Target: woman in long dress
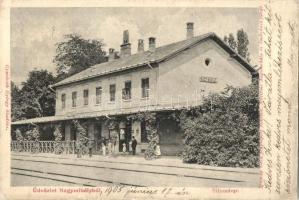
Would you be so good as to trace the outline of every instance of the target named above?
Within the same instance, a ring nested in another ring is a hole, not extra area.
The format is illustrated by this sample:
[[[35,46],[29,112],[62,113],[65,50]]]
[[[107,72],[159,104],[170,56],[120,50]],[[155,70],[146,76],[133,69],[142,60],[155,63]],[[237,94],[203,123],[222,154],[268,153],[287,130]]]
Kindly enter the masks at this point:
[[[103,156],[106,156],[106,143],[104,139],[101,144],[101,145]]]
[[[160,156],[161,156],[160,146],[158,144],[155,148],[155,155],[159,157]]]
[[[110,138],[108,141],[108,155],[111,155],[112,153],[112,142]]]

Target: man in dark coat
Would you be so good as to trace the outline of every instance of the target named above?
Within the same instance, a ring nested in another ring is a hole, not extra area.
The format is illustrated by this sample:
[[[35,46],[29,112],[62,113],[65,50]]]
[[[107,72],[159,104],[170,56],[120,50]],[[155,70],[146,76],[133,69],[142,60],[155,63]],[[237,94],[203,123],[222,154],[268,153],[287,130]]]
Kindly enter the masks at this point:
[[[132,138],[132,150],[134,156],[136,153],[137,140],[136,140],[134,136]]]

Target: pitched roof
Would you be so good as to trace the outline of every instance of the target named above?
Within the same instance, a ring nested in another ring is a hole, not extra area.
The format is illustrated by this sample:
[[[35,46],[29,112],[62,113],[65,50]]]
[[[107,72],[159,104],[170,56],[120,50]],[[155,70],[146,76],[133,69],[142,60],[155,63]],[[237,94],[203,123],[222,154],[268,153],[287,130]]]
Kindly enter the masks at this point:
[[[88,79],[105,75],[138,67],[143,66],[149,63],[157,63],[162,61],[188,48],[197,43],[208,39],[212,39],[216,42],[222,47],[234,58],[244,66],[247,70],[253,74],[257,71],[246,61],[233,50],[223,41],[214,33],[208,33],[203,35],[198,36],[185,40],[173,43],[156,48],[154,52],[146,51],[141,53],[137,53],[127,57],[116,59],[112,61],[107,62],[95,65],[82,71],[67,78],[57,83],[52,85],[51,87],[55,87]]]

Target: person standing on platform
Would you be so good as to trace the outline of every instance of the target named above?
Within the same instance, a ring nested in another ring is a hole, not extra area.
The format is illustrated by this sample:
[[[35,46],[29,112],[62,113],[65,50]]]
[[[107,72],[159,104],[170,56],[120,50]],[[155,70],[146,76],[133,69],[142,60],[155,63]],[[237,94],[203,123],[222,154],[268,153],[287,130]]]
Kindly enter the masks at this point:
[[[70,140],[66,140],[65,147],[65,152],[66,154],[70,154]]]
[[[129,143],[128,148],[129,154],[132,154],[132,140],[130,140]]]
[[[110,156],[112,152],[112,143],[111,139],[112,138],[108,139],[108,155]]]
[[[125,155],[126,151],[126,143],[124,141],[122,145],[122,147],[123,145],[122,150]]]
[[[120,130],[119,142],[121,145],[121,149],[120,149],[122,152],[122,145],[125,141],[125,131],[123,128],[121,129]]]
[[[106,156],[106,143],[105,139],[103,139],[101,144],[102,152],[103,156]]]
[[[155,148],[155,154],[158,158],[159,157],[161,156],[161,152],[160,147],[158,144]]]
[[[132,150],[134,156],[136,153],[137,141],[133,135],[132,140]]]
[[[88,146],[89,153],[89,157],[92,157],[92,152],[93,144],[93,140],[90,138],[89,138],[87,146]]]
[[[112,144],[113,146],[113,155],[116,154],[116,149],[118,145],[118,136],[116,135],[114,135]]]
[[[76,144],[75,142],[76,148],[77,158],[81,158],[81,144],[80,140],[76,140]]]

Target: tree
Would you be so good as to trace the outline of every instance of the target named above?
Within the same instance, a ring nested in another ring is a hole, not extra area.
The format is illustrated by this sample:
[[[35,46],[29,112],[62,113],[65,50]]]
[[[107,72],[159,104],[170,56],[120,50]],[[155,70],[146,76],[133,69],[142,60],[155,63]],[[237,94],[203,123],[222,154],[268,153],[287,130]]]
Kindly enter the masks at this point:
[[[234,167],[257,167],[259,164],[259,113],[258,86],[255,81],[249,87],[239,88],[228,87],[226,91],[221,94],[214,94],[209,96],[205,99],[203,104],[199,107],[184,111],[181,115],[180,125],[185,134],[183,157],[183,161],[187,162],[219,166]]]
[[[80,144],[81,148],[81,150],[85,150],[87,145],[87,143],[89,139],[88,137],[86,128],[85,128],[80,124],[78,120],[73,120],[73,123],[75,127],[76,131],[78,134],[78,140]]]
[[[22,83],[22,88],[20,89],[12,82],[12,116],[13,120],[17,120],[24,119],[39,117],[47,116],[51,116],[55,114],[55,93],[49,90],[48,86],[55,83],[55,77],[50,73],[46,70],[39,70],[35,69],[29,72],[29,76],[27,80]]]
[[[237,36],[237,50],[238,54],[242,56],[243,58],[247,59],[248,63],[250,61],[249,56],[248,48],[249,42],[247,34],[243,29],[239,30],[238,29]]]
[[[236,36],[236,40],[232,33],[230,33],[228,37],[226,36],[224,36],[224,41],[234,50],[241,56],[249,62],[250,62],[250,53],[248,52],[248,48],[249,42],[247,33],[242,29],[240,29],[239,31],[238,29]]]
[[[226,36],[224,37],[224,41],[228,43],[230,47],[234,50],[236,50],[237,44],[237,42],[236,42],[234,37],[232,33],[230,33],[228,37]]]
[[[61,154],[63,151],[63,147],[61,142],[62,138],[61,127],[60,125],[56,125],[55,128],[54,133],[53,133],[55,138],[55,142],[54,149],[55,154]]]
[[[39,128],[38,127],[34,127],[36,128],[33,128],[32,133],[32,138],[35,139],[33,140],[37,142],[38,140],[39,142],[40,136]]]
[[[55,83],[55,77],[50,73],[46,70],[36,70],[36,69],[30,72],[29,71],[29,76],[26,82],[22,83],[23,87],[22,88],[22,97],[25,105],[23,109],[25,114],[26,114],[26,118],[40,117],[45,116],[50,116],[55,114],[55,93],[49,90],[48,86]]]
[[[107,61],[106,57],[106,52],[102,49],[104,45],[103,41],[93,40],[89,40],[83,39],[80,35],[74,34],[65,35],[65,41],[60,42],[56,44],[57,48],[56,49],[56,55],[53,61],[57,64],[57,68],[58,80],[60,80],[88,68],[89,67]]]
[[[24,138],[20,130],[18,129],[16,129],[15,134],[16,132],[17,146],[18,151],[22,151],[23,149],[23,144]]]
[[[22,119],[22,116],[24,116],[24,112],[23,112],[21,104],[22,104],[22,95],[21,91],[18,87],[14,82],[11,82],[11,98],[12,98],[11,102],[11,106],[12,110],[11,113],[12,121],[14,121]]]
[[[16,132],[16,137],[17,141],[23,141],[23,139],[24,139],[20,130],[18,129],[16,129],[15,134]]]

